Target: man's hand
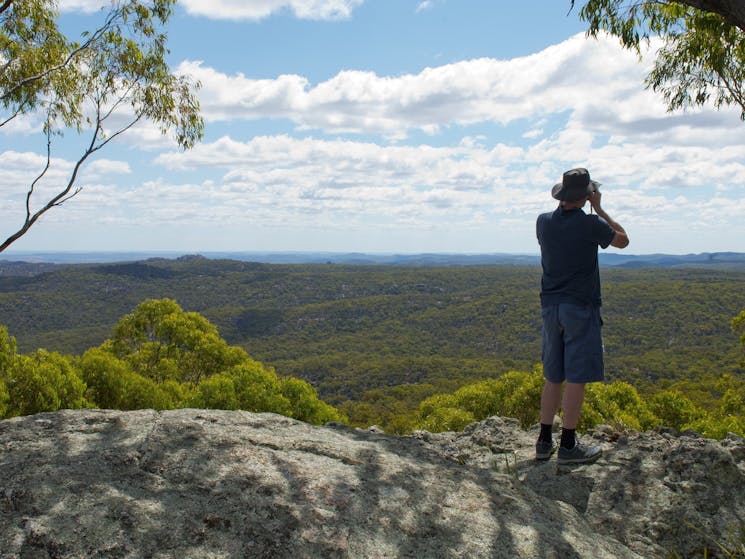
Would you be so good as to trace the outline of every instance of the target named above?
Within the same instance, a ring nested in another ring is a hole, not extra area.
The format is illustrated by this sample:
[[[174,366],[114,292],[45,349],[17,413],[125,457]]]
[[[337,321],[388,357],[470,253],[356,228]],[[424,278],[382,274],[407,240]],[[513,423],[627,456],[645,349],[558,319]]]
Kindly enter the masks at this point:
[[[587,197],[588,198],[596,214],[606,220],[611,227],[616,231],[616,234],[611,242],[611,246],[618,248],[625,248],[629,243],[629,238],[622,226],[610,217],[601,207],[601,200],[602,196],[601,191],[597,190]]]
[[[602,211],[601,204],[601,199],[602,195],[599,190],[596,190],[588,197],[591,205],[594,211],[598,214]]]

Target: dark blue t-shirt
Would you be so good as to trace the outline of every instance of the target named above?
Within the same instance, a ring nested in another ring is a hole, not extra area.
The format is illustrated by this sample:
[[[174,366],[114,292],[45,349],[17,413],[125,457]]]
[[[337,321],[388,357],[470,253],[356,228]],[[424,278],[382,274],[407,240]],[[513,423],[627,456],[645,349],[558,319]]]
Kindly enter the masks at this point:
[[[541,283],[541,304],[545,306],[562,303],[571,303],[597,306],[601,306],[601,291],[597,252],[599,246],[604,249],[609,246],[615,235],[613,228],[603,219],[596,215],[587,215],[580,207],[567,210],[560,207],[555,211],[542,214],[538,217],[536,225],[537,238],[541,248],[541,260],[543,272]]]

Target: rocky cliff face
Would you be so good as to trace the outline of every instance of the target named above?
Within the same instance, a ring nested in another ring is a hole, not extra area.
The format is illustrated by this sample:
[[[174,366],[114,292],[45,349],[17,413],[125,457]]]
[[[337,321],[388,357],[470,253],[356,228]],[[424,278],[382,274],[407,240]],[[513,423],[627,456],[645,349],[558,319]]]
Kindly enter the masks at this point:
[[[532,461],[535,432],[521,430],[513,419],[492,418],[469,427],[465,432],[397,437],[335,425],[315,427],[276,415],[206,410],[144,411],[129,412],[86,410],[46,414],[0,421],[0,557],[5,558],[294,558],[639,558],[668,557],[673,550],[681,557],[701,557],[708,543],[710,557],[716,557],[714,540],[725,543],[745,519],[745,440],[734,436],[722,441],[705,440],[693,434],[654,433],[624,434],[602,428],[585,437],[603,445],[606,454],[596,464],[569,468]]]

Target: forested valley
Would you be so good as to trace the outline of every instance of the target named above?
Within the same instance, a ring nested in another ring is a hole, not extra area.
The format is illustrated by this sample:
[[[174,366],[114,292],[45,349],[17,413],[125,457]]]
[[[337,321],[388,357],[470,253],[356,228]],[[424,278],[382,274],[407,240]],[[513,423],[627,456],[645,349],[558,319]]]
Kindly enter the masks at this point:
[[[124,263],[53,266],[0,265],[0,323],[6,327],[0,361],[5,387],[5,416],[59,407],[167,407],[196,406],[275,411],[312,422],[341,420],[362,428],[376,423],[389,432],[404,433],[416,428],[457,429],[490,414],[511,415],[526,424],[536,421],[541,382],[540,357],[539,267],[533,266],[375,266],[334,264],[276,265],[190,257]],[[714,437],[744,430],[745,388],[741,336],[743,325],[745,269],[687,268],[602,269],[604,336],[608,384],[594,386],[588,394],[583,428],[602,422],[643,430],[663,423],[674,428],[695,428]],[[36,375],[68,375],[78,396],[67,401],[61,396],[24,408],[18,404],[20,387],[33,368]]]

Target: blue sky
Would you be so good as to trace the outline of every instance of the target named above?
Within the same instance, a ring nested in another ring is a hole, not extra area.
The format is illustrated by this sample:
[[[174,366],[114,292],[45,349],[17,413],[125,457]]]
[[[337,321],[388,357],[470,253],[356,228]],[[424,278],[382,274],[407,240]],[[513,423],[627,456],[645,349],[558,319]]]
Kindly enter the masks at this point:
[[[84,188],[76,198],[47,214],[13,247],[13,251],[329,251],[390,252],[537,253],[534,228],[536,214],[555,208],[549,189],[566,169],[583,165],[602,184],[604,208],[628,230],[632,243],[627,251],[638,254],[743,250],[745,234],[745,126],[734,109],[703,108],[669,115],[660,97],[642,87],[651,58],[639,59],[609,38],[586,39],[583,24],[563,1],[502,2],[467,0],[182,0],[168,26],[171,68],[201,81],[200,99],[206,123],[204,142],[187,153],[146,125],[133,130],[91,160],[77,183]],[[26,186],[43,165],[45,145],[37,116],[31,115],[0,128],[1,235],[7,236],[21,220]],[[61,0],[63,23],[69,29],[91,28],[100,17],[101,0]],[[69,131],[53,145],[53,168],[39,194],[65,179],[75,158],[77,141]]]

